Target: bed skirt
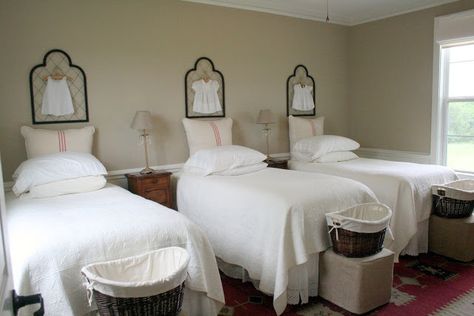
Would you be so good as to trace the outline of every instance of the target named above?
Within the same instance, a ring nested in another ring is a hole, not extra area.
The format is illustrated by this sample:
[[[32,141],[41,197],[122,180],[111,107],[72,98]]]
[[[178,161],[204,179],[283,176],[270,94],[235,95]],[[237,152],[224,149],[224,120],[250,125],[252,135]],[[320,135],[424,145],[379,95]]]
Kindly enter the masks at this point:
[[[288,275],[287,294],[288,304],[296,305],[302,303],[308,303],[310,297],[314,297],[318,296],[318,290],[319,276],[318,272],[319,266],[319,253],[311,255],[306,263],[294,267],[290,269]],[[266,293],[259,288],[259,280],[252,279],[243,267],[226,262],[219,258],[217,259],[219,270],[229,277],[242,280],[242,282],[252,282],[255,288],[261,291],[267,295],[273,295],[273,293]]]

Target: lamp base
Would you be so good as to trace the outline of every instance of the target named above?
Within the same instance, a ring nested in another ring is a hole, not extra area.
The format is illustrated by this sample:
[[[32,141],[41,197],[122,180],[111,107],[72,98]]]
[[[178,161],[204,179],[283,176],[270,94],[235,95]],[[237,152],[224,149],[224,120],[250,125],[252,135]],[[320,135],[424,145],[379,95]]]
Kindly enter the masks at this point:
[[[145,168],[139,172],[141,173],[139,174],[150,174],[154,172],[155,170],[151,168],[147,167]]]

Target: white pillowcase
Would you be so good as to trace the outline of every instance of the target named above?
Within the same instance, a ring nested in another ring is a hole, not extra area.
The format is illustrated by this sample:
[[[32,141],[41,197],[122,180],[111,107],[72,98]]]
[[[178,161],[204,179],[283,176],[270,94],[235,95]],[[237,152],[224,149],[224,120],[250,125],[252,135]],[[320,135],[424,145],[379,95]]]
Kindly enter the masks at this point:
[[[333,135],[320,135],[303,139],[297,142],[294,146],[292,154],[292,158],[297,160],[308,161],[313,161],[328,153],[340,151],[350,151],[358,149],[360,146],[358,143],[351,139],[345,137]]]
[[[205,121],[193,120],[185,118],[182,120],[186,134],[189,150],[189,155],[191,156],[199,150],[212,148],[218,146],[232,145],[232,127],[233,121],[229,118],[219,120]]]
[[[335,152],[331,152],[323,155],[315,160],[315,162],[321,163],[338,162],[351,160],[359,158],[356,154],[350,151],[337,151]]]
[[[68,194],[82,193],[87,192],[99,190],[105,186],[107,182],[105,176],[87,176],[73,179],[63,180],[31,187],[29,193],[22,194],[22,197],[35,198],[40,198],[51,197]]]
[[[21,164],[14,173],[13,177],[15,183],[12,189],[16,196],[28,191],[35,186],[41,185],[54,182],[82,177],[91,176],[106,175],[107,171],[100,161],[96,159],[93,155],[86,153],[65,152],[52,154],[30,159]]]
[[[56,130],[34,129],[24,125],[21,129],[21,134],[24,136],[27,155],[28,159],[59,152],[68,152],[66,151],[92,153],[93,135],[96,129],[92,126],[89,126],[78,129]]]
[[[186,172],[203,175],[207,175],[228,170],[246,166],[254,165],[265,160],[267,157],[263,154],[255,150],[246,147],[235,145],[229,145],[225,146],[222,146],[201,150],[192,155],[183,166],[183,171]]]
[[[259,163],[251,165],[239,167],[233,169],[229,169],[222,171],[213,173],[212,175],[229,176],[234,176],[247,174],[256,172],[263,169],[267,168],[268,164],[264,162],[259,162]]]
[[[314,136],[324,135],[324,117],[320,117],[312,119],[295,117],[290,115],[288,119],[289,121],[289,133],[290,147],[290,151],[292,151],[293,147],[299,140]]]

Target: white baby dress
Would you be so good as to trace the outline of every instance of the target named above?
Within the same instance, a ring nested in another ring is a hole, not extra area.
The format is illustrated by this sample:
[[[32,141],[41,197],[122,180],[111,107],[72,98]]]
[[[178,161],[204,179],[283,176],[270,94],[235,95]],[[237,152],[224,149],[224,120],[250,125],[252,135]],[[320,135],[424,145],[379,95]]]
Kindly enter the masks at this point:
[[[71,96],[68,85],[66,81],[66,76],[59,80],[55,80],[48,76],[47,86],[43,95],[42,106],[42,115],[49,115],[60,116],[72,114],[74,113],[74,109]]]
[[[292,104],[292,108],[296,110],[304,111],[308,111],[313,109],[314,107],[314,103],[312,93],[313,87],[308,85],[304,86],[300,84],[296,84],[295,86],[294,84],[294,94]]]
[[[219,83],[215,80],[210,80],[207,82],[203,80],[200,80],[193,82],[192,87],[195,93],[194,97],[193,106],[193,111],[197,113],[202,113],[209,114],[217,112],[222,110],[219,98],[217,92],[219,88]]]

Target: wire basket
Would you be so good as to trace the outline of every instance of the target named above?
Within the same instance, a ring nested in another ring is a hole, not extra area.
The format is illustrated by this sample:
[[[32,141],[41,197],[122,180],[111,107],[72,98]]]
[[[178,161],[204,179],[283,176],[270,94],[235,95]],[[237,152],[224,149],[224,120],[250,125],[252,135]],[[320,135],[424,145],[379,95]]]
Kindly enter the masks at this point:
[[[349,257],[364,257],[376,254],[382,250],[386,232],[389,231],[390,236],[393,239],[389,226],[389,222],[392,214],[390,209],[385,205],[377,203],[362,204],[340,211],[326,214],[326,218],[334,252]]]
[[[184,281],[181,285],[169,291],[153,296],[133,298],[123,298],[110,296],[94,290],[93,293],[100,316],[175,316],[180,312],[183,300],[184,286]]]
[[[432,187],[433,205],[434,214],[442,217],[451,218],[463,218],[471,216],[474,210],[474,180],[459,180],[443,185],[436,185]]]

